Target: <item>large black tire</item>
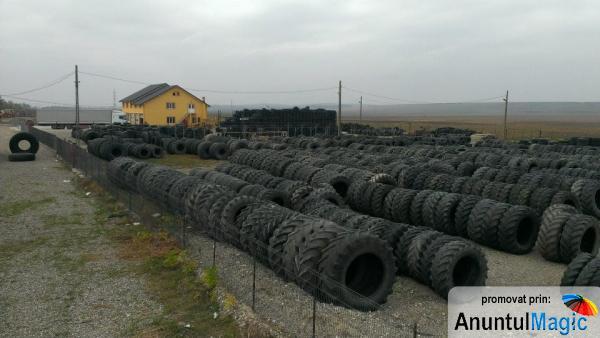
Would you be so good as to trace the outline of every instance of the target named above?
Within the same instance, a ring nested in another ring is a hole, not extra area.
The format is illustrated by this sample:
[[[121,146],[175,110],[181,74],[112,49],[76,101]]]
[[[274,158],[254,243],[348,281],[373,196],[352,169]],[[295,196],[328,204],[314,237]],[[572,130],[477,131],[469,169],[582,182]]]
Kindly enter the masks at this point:
[[[35,161],[34,160],[36,159],[36,155],[33,153],[14,153],[8,155],[8,160],[12,162]]]
[[[600,218],[600,211],[599,207],[600,203],[600,182],[596,180],[590,180],[582,179],[584,180],[579,180],[574,183],[571,188],[571,191],[575,196],[579,202],[584,213]]]
[[[485,230],[489,221],[487,213],[497,202],[487,199],[481,199],[475,206],[472,210],[468,220],[467,229],[468,237],[472,240],[479,243],[486,243],[485,238]]]
[[[539,219],[532,209],[524,206],[513,205],[504,214],[498,228],[498,243],[500,248],[504,251],[516,254],[522,254],[530,252],[534,247],[539,229]]]
[[[382,239],[368,233],[359,231],[355,232],[344,233],[332,240],[322,253],[322,258],[319,264],[319,273],[323,275],[321,282],[321,289],[325,299],[357,310],[368,311],[377,309],[379,305],[385,302],[389,294],[391,294],[396,272],[392,250]]]
[[[210,159],[211,157],[209,150],[211,146],[211,143],[204,141],[199,144],[197,148],[197,153],[201,159]]]
[[[422,217],[423,221],[423,225],[432,228],[436,229],[437,228],[435,223],[436,209],[440,201],[447,193],[436,191],[429,195],[423,205]]]
[[[236,246],[240,247],[240,229],[236,227],[238,217],[243,209],[248,207],[252,204],[257,204],[266,203],[249,196],[239,196],[230,200],[224,208],[221,217],[221,225],[223,226],[224,232],[228,238],[228,242]]]
[[[483,199],[477,196],[466,195],[462,195],[461,201],[457,207],[455,215],[455,233],[462,237],[468,238],[468,231],[467,229],[470,216],[472,211],[476,205],[476,204]]]
[[[429,231],[432,229],[420,226],[416,227],[412,227],[405,231],[402,235],[398,240],[397,244],[394,249],[394,253],[396,264],[398,274],[408,274],[408,249],[412,241],[416,236],[425,231]]]
[[[407,260],[408,274],[412,277],[424,283],[428,278],[423,272],[421,268],[421,262],[426,251],[430,244],[439,237],[444,234],[434,230],[428,230],[430,231],[425,231],[415,236],[409,245],[408,249]]]
[[[567,221],[572,215],[577,213],[577,211],[574,207],[560,204],[556,204],[548,208],[543,215],[537,242],[537,247],[539,252],[545,259],[556,262],[561,262],[560,248],[561,236],[563,232],[563,229]]]
[[[487,262],[485,257],[479,248],[466,241],[451,241],[439,249],[432,261],[431,268],[432,287],[442,297],[447,298],[448,293],[454,286],[484,286],[487,279]]]
[[[600,236],[598,220],[591,216],[585,215],[572,215],[565,224],[560,239],[560,253],[561,261],[567,263],[574,259],[578,255],[583,252],[597,255],[600,243]]]
[[[563,274],[560,285],[563,286],[574,286],[577,279],[582,270],[595,256],[591,254],[583,252],[581,253],[570,262],[567,267]]]
[[[219,160],[226,160],[228,156],[228,150],[227,145],[223,143],[218,142],[212,144],[209,149],[209,154],[210,154],[212,158]]]
[[[9,142],[9,146],[10,150],[13,154],[20,153],[29,153],[36,154],[39,149],[39,142],[37,138],[33,134],[26,132],[18,132],[10,138]],[[20,148],[20,141],[25,141],[30,145],[24,149]]]
[[[447,234],[453,235],[457,233],[456,228],[456,213],[463,196],[458,194],[449,193],[444,195],[438,203],[434,211],[435,216],[434,219],[434,223],[433,227],[437,230]]]
[[[410,214],[411,224],[416,225],[424,225],[423,216],[423,209],[425,202],[429,196],[434,192],[430,190],[422,190],[414,197],[411,203]]]
[[[583,267],[581,271],[577,277],[575,282],[575,286],[600,286],[600,285],[593,285],[592,280],[593,282],[594,277],[599,274],[600,268],[600,257],[595,256]]]

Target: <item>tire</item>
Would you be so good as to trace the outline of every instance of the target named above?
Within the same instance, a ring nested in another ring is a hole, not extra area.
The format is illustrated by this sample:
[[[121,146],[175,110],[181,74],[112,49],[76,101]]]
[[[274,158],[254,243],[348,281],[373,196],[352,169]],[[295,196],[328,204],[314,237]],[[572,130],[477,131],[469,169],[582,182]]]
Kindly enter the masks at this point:
[[[385,211],[385,206],[384,201],[389,192],[395,188],[390,185],[377,185],[374,190],[370,197],[370,209],[373,215],[377,217],[384,217]]]
[[[465,195],[461,195],[462,198],[457,207],[455,215],[455,233],[462,237],[468,238],[468,224],[470,216],[472,211],[475,207],[475,205],[483,199],[477,196]]]
[[[416,227],[411,227],[399,238],[396,247],[395,245],[394,253],[396,264],[398,274],[404,274],[404,275],[408,273],[408,262],[407,258],[408,254],[408,249],[412,241],[416,236],[425,231],[432,231],[426,227],[418,226]]]
[[[252,204],[258,204],[265,203],[252,197],[246,196],[239,196],[230,200],[224,208],[221,217],[221,223],[224,229],[225,234],[228,234],[229,240],[227,241],[234,245],[239,247],[239,228],[236,228],[236,222],[242,210]]]
[[[298,216],[299,214],[286,208],[282,208],[273,204],[265,204],[255,207],[252,211],[244,220],[240,229],[240,238],[241,246],[247,248],[251,254],[262,262],[268,263],[268,249],[269,241],[272,236],[275,229],[289,218]]]
[[[572,215],[565,224],[560,239],[560,256],[562,262],[568,263],[581,253],[589,253],[593,255],[597,255],[600,242],[600,235],[598,222],[594,217],[586,215]]]
[[[211,157],[209,150],[211,146],[211,143],[207,142],[203,141],[205,142],[201,142],[198,146],[197,151],[198,156],[203,159],[210,159]]]
[[[600,269],[600,257],[596,256],[590,260],[581,270],[575,281],[575,286],[600,286],[598,285],[591,285],[592,280],[597,273]]]
[[[386,206],[386,212],[390,216],[385,218],[392,220],[396,222],[410,223],[410,209],[412,201],[418,192],[414,190],[410,190],[401,188],[396,188],[391,191],[386,198],[385,202]],[[389,196],[393,196],[390,198]]]
[[[410,244],[408,248],[407,259],[408,275],[419,281],[424,282],[428,280],[428,276],[424,276],[420,268],[420,264],[427,249],[432,242],[443,234],[439,232],[434,230],[429,230],[421,233],[414,237]]]
[[[319,264],[324,250],[331,241],[346,230],[331,221],[320,220],[302,228],[300,236],[294,236],[294,242],[293,247],[297,253],[293,262],[293,270],[295,274],[295,280],[297,284],[308,292],[313,293],[319,286],[319,278],[318,274]]]
[[[549,261],[560,262],[562,261],[560,254],[560,245],[563,229],[567,221],[572,215],[577,213],[576,209],[570,206],[558,204],[550,207],[545,211],[542,217],[542,223],[540,227],[537,243],[538,250],[543,257]]]
[[[212,158],[219,160],[226,160],[228,156],[228,149],[226,144],[218,142],[219,143],[213,143],[209,148],[209,153]]]
[[[410,214],[411,224],[416,225],[424,225],[423,216],[423,207],[425,202],[429,196],[434,191],[428,190],[422,190],[415,196],[411,203]]]
[[[321,281],[321,289],[328,295],[335,295],[337,299],[333,302],[340,303],[353,309],[368,311],[377,309],[379,304],[384,303],[391,292],[395,278],[396,270],[392,251],[382,239],[367,233],[356,231],[342,234],[330,242],[323,252],[318,271],[325,277]]]
[[[436,216],[436,210],[441,199],[447,195],[447,193],[436,191],[428,196],[423,205],[422,212],[423,225],[433,229],[437,228],[435,216]]]
[[[484,286],[487,279],[487,262],[485,257],[479,248],[465,241],[452,241],[441,247],[434,257],[431,266],[432,288],[441,296],[446,298],[450,290],[456,286]]]
[[[457,234],[456,227],[456,214],[459,206],[461,202],[463,196],[456,194],[449,193],[442,197],[434,210],[435,217],[434,218],[434,228],[437,230],[447,234],[453,235]]]
[[[469,238],[474,241],[479,243],[486,244],[485,237],[485,230],[487,226],[488,221],[488,216],[487,211],[492,208],[497,202],[487,199],[481,199],[475,206],[472,210],[469,219],[467,226],[468,239]]]
[[[306,216],[301,214],[297,214],[287,219],[276,228],[269,240],[268,251],[268,261],[271,268],[275,273],[281,276],[285,276],[289,273],[285,272],[287,268],[284,264],[284,259],[283,255],[284,247],[289,235],[295,230],[298,224],[302,224],[297,221],[298,218],[303,219],[311,219],[310,216]]]
[[[560,285],[563,286],[574,286],[577,279],[579,275],[583,269],[595,256],[591,254],[587,253],[581,253],[571,261],[568,265],[566,269],[563,274]]]
[[[27,153],[36,154],[39,149],[39,142],[37,138],[33,134],[26,132],[18,132],[10,138],[9,142],[9,146],[11,153],[15,154],[20,153]],[[19,145],[21,141],[25,141],[30,145],[25,149],[21,149]]]
[[[535,245],[539,229],[539,219],[532,209],[524,206],[513,205],[504,214],[498,228],[498,243],[500,248],[504,251],[515,254],[524,254],[530,252]]]
[[[571,191],[576,198],[579,202],[584,213],[590,215],[600,218],[600,210],[598,206],[600,202],[600,182],[596,180],[587,180],[579,180],[574,183],[571,189]]]
[[[20,152],[22,153],[17,153],[9,154],[8,156],[8,160],[12,162],[16,162],[33,161],[36,159],[36,155],[33,153],[26,153]]]

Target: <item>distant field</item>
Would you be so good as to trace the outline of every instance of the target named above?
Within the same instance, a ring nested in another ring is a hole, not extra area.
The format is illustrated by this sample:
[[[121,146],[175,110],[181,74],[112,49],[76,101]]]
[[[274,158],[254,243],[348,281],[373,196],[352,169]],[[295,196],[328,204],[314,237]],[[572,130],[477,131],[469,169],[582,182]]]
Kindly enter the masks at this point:
[[[600,137],[600,115],[598,119],[588,118],[581,118],[573,117],[569,120],[565,118],[560,119],[554,116],[546,118],[538,117],[531,119],[521,117],[508,120],[508,138],[514,140],[540,137],[552,139],[560,139],[578,136],[583,137]],[[478,132],[495,134],[502,138],[503,132],[503,119],[489,116],[455,116],[433,117],[403,116],[402,118],[382,117],[369,117],[369,119],[363,119],[361,123],[379,127],[400,127],[411,134],[420,129],[430,130],[446,126],[460,128],[468,128]],[[343,122],[360,122],[356,119],[343,119]]]

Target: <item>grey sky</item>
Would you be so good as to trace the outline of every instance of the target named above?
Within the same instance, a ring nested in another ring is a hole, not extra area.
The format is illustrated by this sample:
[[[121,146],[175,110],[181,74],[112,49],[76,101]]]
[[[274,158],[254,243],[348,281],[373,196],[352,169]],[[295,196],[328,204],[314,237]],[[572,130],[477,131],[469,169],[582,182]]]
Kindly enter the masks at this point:
[[[15,93],[43,85],[71,71],[74,64],[79,64],[80,70],[151,83],[166,82],[190,88],[235,91],[275,91],[335,87],[340,79],[347,87],[381,95],[416,101],[460,101],[498,96],[510,89],[513,100],[558,101],[600,100],[600,2],[579,0],[425,1],[286,1],[256,0],[252,1],[200,0],[154,1],[0,0],[0,94]],[[280,103],[301,104],[337,102],[336,88],[325,91],[290,95],[276,94],[252,95],[193,92],[199,96],[206,96],[209,103]],[[119,99],[143,86],[81,75],[81,103],[89,105],[111,105],[114,87]],[[70,79],[46,90],[21,96],[33,99],[73,103],[73,83]],[[344,90],[344,102],[356,102],[360,94]],[[366,96],[365,103],[403,103]]]

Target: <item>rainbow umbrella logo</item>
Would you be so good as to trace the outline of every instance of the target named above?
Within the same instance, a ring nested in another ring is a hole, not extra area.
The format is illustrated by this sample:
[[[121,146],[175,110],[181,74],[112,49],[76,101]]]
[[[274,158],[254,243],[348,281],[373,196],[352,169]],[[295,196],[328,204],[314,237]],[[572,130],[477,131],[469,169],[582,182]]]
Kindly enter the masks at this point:
[[[598,308],[591,300],[584,297],[578,294],[566,294],[562,296],[563,302],[568,308],[577,313],[582,315],[589,316],[596,316],[598,312]]]

